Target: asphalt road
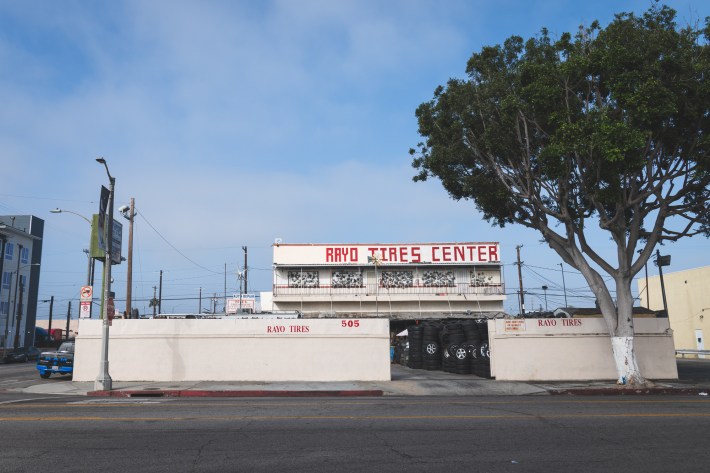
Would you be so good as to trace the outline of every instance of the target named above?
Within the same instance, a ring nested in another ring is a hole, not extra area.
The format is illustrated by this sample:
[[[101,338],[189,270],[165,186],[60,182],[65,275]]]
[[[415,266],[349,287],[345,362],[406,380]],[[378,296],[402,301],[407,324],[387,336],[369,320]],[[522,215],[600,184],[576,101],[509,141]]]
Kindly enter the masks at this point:
[[[56,398],[6,401],[0,405],[0,468],[3,472],[70,471],[144,471],[159,472],[252,471],[341,472],[368,471],[583,472],[616,471],[660,472],[677,471],[707,471],[706,435],[710,428],[710,399],[678,396],[580,398],[555,396],[467,398],[453,398],[293,399],[183,399],[129,400],[74,398]]]
[[[36,395],[12,391],[39,382],[33,363],[0,365],[0,472],[72,471],[149,472],[257,471],[352,472],[358,471],[487,472],[707,471],[706,437],[710,429],[710,399],[700,396],[559,397],[555,396],[435,397],[307,399],[113,399]],[[708,363],[692,360],[678,361],[681,377],[705,379]],[[42,382],[71,383],[68,377],[53,377]]]

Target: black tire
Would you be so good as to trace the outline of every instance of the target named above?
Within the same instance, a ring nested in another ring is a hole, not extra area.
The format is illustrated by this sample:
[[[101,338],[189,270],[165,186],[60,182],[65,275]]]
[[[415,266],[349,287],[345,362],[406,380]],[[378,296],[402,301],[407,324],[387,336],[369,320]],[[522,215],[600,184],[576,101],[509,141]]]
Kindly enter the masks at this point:
[[[43,379],[47,379],[50,378],[51,374],[50,372],[46,372],[44,373],[40,373],[40,377]]]

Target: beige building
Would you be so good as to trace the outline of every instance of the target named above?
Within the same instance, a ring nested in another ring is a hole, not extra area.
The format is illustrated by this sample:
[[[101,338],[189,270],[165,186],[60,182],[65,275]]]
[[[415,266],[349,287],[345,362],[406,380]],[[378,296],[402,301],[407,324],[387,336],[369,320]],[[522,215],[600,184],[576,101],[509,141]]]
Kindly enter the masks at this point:
[[[272,293],[262,293],[261,310],[298,311],[307,317],[384,317],[392,319],[451,318],[470,317],[502,312],[505,295],[499,244],[494,242],[460,243],[362,244],[275,244],[273,248],[274,281]]]
[[[668,273],[664,273],[664,281],[670,325],[674,335],[675,349],[710,349],[710,343],[706,343],[705,335],[710,335],[710,266],[688,270]],[[663,310],[663,302],[659,275],[648,278],[648,294],[646,290],[646,282],[645,277],[638,278],[638,287],[641,304],[646,305],[648,295],[649,308],[655,310]]]

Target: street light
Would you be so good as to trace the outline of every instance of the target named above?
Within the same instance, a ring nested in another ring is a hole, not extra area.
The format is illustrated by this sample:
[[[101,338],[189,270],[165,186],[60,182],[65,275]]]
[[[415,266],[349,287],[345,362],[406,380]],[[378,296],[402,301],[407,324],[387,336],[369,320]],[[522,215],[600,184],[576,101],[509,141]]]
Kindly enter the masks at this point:
[[[111,288],[111,260],[113,228],[113,213],[114,199],[115,179],[110,173],[105,159],[101,157],[96,159],[97,162],[104,165],[110,184],[109,190],[107,223],[105,226],[105,236],[104,240],[105,244],[104,281],[104,300],[108,303],[104,304],[102,329],[101,352],[101,359],[99,373],[95,381],[94,390],[112,390],[112,380],[109,374],[109,363],[108,359],[109,339],[109,310],[113,305],[110,298]]]
[[[547,313],[548,308],[547,301],[546,291],[547,293],[548,286],[544,285],[543,284],[542,288],[544,292],[545,304],[545,310]]]
[[[88,249],[84,250],[88,258],[87,279],[86,286],[93,286],[93,276],[95,268],[95,261],[91,254],[91,240]],[[91,220],[85,216],[76,212],[69,210],[57,208],[50,210],[50,213],[69,213],[77,216],[83,219],[90,225],[91,229],[93,229],[93,224]],[[91,317],[91,307],[90,305],[89,317]],[[91,239],[91,233],[90,235],[90,241]]]
[[[664,317],[668,317],[668,312],[666,296],[665,291],[664,281],[662,267],[665,266],[669,266],[671,262],[671,255],[660,255],[660,252],[657,248],[656,254],[656,258],[654,262],[658,266],[659,270],[659,275],[660,279],[662,296],[664,311]]]
[[[50,210],[50,213],[70,213],[80,217],[85,220],[85,221],[91,225],[92,223],[88,218],[76,212],[69,210],[57,208]]]

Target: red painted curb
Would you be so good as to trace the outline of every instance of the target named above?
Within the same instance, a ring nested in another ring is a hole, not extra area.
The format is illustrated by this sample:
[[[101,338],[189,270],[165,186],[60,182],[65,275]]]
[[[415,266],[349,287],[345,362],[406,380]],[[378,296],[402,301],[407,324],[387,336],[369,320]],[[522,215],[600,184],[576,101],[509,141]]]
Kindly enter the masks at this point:
[[[165,397],[348,397],[352,396],[367,397],[379,397],[383,396],[383,391],[379,390],[342,390],[320,391],[295,391],[291,390],[283,391],[256,390],[248,391],[220,391],[198,390],[113,390],[109,391],[93,391],[87,392],[87,396],[96,397],[131,397],[142,398]]]

